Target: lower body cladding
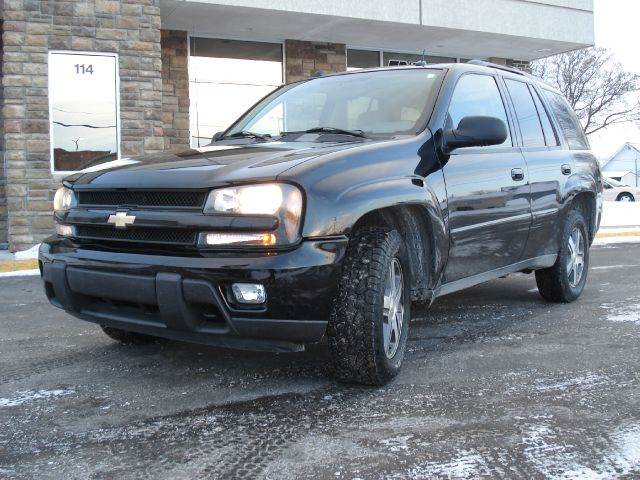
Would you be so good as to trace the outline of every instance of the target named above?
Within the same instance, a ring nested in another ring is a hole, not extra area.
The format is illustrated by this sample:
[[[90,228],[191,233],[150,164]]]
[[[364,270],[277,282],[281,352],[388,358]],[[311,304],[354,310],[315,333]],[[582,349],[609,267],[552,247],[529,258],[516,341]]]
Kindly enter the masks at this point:
[[[39,259],[46,294],[52,304],[79,318],[105,326],[159,337],[223,347],[277,351],[301,351],[306,343],[319,342],[324,335],[340,272],[340,266],[347,244],[346,238],[306,241],[294,250],[275,253],[225,253],[186,257],[114,252],[81,248],[68,240],[52,237],[41,245]],[[234,283],[261,285],[266,296],[263,304],[241,304],[231,288]]]

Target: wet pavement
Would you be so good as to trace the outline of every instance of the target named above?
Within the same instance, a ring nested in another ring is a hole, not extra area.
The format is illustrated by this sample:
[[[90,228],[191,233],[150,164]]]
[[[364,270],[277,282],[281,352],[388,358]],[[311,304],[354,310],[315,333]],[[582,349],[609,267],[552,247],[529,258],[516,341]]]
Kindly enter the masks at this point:
[[[396,380],[384,388],[358,388],[338,384],[326,375],[326,350],[318,345],[303,353],[283,354],[241,352],[163,341],[142,347],[120,346],[109,339],[94,325],[77,320],[47,304],[38,277],[0,278],[0,478],[273,478],[390,479],[413,478],[639,478],[640,470],[640,243],[594,247],[589,281],[581,300],[569,305],[550,305],[540,298],[532,275],[515,275],[439,299],[428,312],[415,312],[404,369]]]

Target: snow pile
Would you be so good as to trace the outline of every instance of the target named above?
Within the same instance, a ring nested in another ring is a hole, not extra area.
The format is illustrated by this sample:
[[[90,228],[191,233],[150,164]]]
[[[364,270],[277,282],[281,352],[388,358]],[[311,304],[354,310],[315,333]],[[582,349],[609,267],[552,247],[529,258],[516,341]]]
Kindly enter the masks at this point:
[[[52,398],[62,396],[71,395],[75,393],[75,391],[66,389],[58,389],[54,390],[34,390],[18,391],[14,397],[10,398],[0,398],[0,407],[12,407],[21,405],[25,403],[29,403],[35,400]]]

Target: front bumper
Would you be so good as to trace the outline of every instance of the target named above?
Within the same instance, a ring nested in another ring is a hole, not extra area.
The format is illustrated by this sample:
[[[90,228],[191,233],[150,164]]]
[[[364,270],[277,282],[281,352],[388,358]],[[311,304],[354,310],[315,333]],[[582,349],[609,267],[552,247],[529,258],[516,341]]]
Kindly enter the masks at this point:
[[[210,345],[261,350],[300,351],[305,343],[318,342],[324,334],[338,280],[339,269],[348,241],[343,237],[302,242],[295,250],[275,253],[224,253],[195,256],[172,256],[117,252],[86,249],[59,237],[51,237],[42,244],[39,254],[40,267],[47,296],[52,304],[79,318],[115,328],[161,337]],[[267,293],[267,303],[258,307],[244,307],[234,304],[228,290],[233,282],[253,282],[263,284]]]

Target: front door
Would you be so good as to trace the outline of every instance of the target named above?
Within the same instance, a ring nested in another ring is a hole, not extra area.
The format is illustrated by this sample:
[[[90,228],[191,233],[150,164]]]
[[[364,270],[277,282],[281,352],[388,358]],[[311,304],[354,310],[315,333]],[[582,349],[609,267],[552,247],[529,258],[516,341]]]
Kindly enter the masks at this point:
[[[504,101],[495,78],[491,75],[477,74],[466,74],[459,79],[451,97],[445,128],[453,128],[464,116],[481,115],[501,118],[510,131],[507,140],[500,146],[464,148],[454,150],[443,168],[447,192],[450,236],[450,252],[444,278],[445,283],[486,272],[521,261],[531,222],[530,189],[527,177],[527,166],[520,149],[514,146],[514,128],[507,115]]]

